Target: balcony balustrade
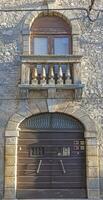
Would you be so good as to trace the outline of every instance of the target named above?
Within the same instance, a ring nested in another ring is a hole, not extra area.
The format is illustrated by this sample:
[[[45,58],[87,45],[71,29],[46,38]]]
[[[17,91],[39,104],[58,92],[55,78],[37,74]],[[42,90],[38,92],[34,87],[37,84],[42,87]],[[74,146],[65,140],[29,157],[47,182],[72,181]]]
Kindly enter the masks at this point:
[[[72,84],[71,76],[70,73],[70,69],[69,65],[65,64],[52,64],[39,63],[41,64],[36,64],[32,65],[30,64],[26,66],[27,65],[23,65],[22,68],[22,80],[21,84],[26,84],[34,86],[48,86],[65,85]]]
[[[21,88],[26,88],[29,90],[43,90],[51,88],[69,90],[69,89],[77,91],[81,90],[83,87],[83,85],[81,83],[80,71],[81,61],[82,56],[76,56],[72,55],[66,56],[56,56],[52,55],[44,56],[36,56],[32,55],[26,56],[27,55],[23,56],[22,57],[21,76],[21,82],[19,86]]]
[[[28,91],[32,91],[31,90],[36,92],[36,94],[38,94],[39,90],[41,95],[41,90],[44,90],[44,97],[45,95],[45,90],[46,90],[49,98],[56,96],[58,97],[58,93],[59,91],[59,96],[64,94],[71,99],[81,99],[82,95],[83,84],[81,82],[81,78],[80,74],[81,68],[81,60],[82,56],[77,55],[60,56],[52,55],[42,56],[26,55],[22,55],[21,58],[21,80],[19,85],[21,98],[27,98],[28,94]]]

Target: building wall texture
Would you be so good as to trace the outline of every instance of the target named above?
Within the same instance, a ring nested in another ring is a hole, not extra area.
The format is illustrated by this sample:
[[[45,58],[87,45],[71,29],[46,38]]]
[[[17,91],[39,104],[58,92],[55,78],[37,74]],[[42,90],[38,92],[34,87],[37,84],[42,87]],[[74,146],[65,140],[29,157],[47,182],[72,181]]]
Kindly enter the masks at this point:
[[[69,18],[69,12],[73,12],[73,16],[75,16],[73,20],[78,22],[80,29],[80,34],[78,39],[80,46],[80,51],[79,53],[83,55],[82,61],[81,72],[81,81],[85,86],[83,90],[83,95],[81,101],[70,101],[67,96],[65,99],[60,94],[59,99],[55,98],[51,99],[47,97],[44,101],[45,92],[35,92],[35,95],[31,93],[31,98],[27,100],[20,99],[18,85],[20,82],[21,58],[20,56],[22,52],[22,32],[24,23],[30,13],[25,11],[19,12],[0,12],[0,198],[3,199],[4,187],[4,170],[5,164],[4,160],[5,146],[5,130],[12,130],[12,122],[11,124],[11,128],[7,129],[8,123],[15,114],[16,113],[18,114],[18,118],[20,118],[20,112],[26,117],[25,113],[29,112],[28,116],[42,111],[43,112],[51,111],[52,112],[60,110],[62,112],[73,113],[77,110],[81,109],[83,112],[87,113],[92,120],[96,127],[97,135],[97,142],[99,153],[99,164],[100,186],[100,195],[103,199],[103,54],[103,12],[100,12],[99,16],[96,21],[92,22],[86,17],[86,13],[83,11],[76,11],[68,11],[68,20]],[[13,0],[11,5],[9,0],[1,0],[0,9],[19,8],[43,8],[42,1],[30,0]],[[55,1],[49,1],[50,8],[57,8],[70,7],[83,7],[88,8],[90,1],[85,0],[81,0],[75,1],[76,0],[65,1],[67,0],[61,1],[57,0]],[[94,6],[97,9],[103,9],[103,4],[102,0],[97,0]],[[92,11],[91,16],[92,18],[96,18],[97,12]],[[17,121],[17,115],[14,119],[14,123],[18,122]],[[83,117],[82,115],[81,121]]]

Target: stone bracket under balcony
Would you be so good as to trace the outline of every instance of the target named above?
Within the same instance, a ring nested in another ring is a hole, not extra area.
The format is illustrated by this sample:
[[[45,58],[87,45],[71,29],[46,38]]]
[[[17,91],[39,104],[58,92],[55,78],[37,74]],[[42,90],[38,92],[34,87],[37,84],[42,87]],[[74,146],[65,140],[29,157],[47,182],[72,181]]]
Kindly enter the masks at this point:
[[[36,95],[39,91],[41,97],[44,97],[42,96],[41,95],[41,91],[47,92],[47,93],[46,97],[51,98],[58,98],[62,97],[65,98],[65,97],[71,100],[75,99],[76,100],[80,100],[82,95],[82,93],[84,86],[83,84],[73,84],[66,86],[51,86],[47,85],[43,86],[40,86],[36,87],[38,86],[19,84],[20,92],[20,97],[24,99],[27,98],[29,98],[29,94],[31,91],[35,92],[36,90]],[[65,96],[65,91],[67,95]],[[58,92],[59,90],[59,94],[58,96]],[[62,96],[61,94],[62,92]]]

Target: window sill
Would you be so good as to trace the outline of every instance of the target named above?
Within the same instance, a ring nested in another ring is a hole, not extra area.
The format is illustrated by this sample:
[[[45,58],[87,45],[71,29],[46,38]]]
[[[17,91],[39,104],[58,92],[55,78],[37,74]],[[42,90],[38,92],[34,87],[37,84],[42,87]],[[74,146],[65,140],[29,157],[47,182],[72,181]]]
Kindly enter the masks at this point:
[[[27,84],[19,84],[19,86],[18,84],[19,88],[23,88],[31,90],[44,90],[52,88],[65,90],[69,90],[72,89],[70,90],[80,89],[84,88],[84,84],[71,84],[65,85],[67,84],[59,85],[55,84],[57,85],[48,85],[50,84],[43,85],[37,84],[39,85]]]
[[[82,55],[36,55],[38,56],[34,55],[21,55],[21,62],[24,63],[37,63],[35,64],[40,63],[46,63],[44,64],[51,63],[57,63],[55,64],[60,63],[66,63],[64,64],[69,63],[80,63],[81,61]]]

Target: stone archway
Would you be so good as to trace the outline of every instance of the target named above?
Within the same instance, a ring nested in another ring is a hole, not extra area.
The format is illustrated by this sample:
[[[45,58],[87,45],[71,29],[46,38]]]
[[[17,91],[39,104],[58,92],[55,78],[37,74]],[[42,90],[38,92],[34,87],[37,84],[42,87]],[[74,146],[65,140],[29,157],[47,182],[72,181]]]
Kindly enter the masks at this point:
[[[99,189],[99,174],[98,157],[97,136],[95,125],[92,119],[81,109],[80,108],[73,111],[69,108],[69,104],[68,107],[65,102],[60,105],[60,102],[58,102],[59,106],[51,100],[53,102],[41,102],[40,105],[38,101],[39,107],[38,107],[37,103],[34,107],[34,110],[24,106],[25,107],[22,106],[20,110],[11,117],[6,128],[5,135],[5,188],[4,186],[5,191],[4,195],[4,199],[8,199],[8,198],[12,199],[16,199],[16,187],[17,179],[16,181],[17,171],[17,144],[19,132],[18,128],[20,123],[26,118],[34,114],[46,112],[55,112],[55,111],[65,113],[74,117],[81,121],[85,128],[85,132],[86,148],[86,163],[87,183],[87,191],[88,199],[98,199],[100,198]]]

